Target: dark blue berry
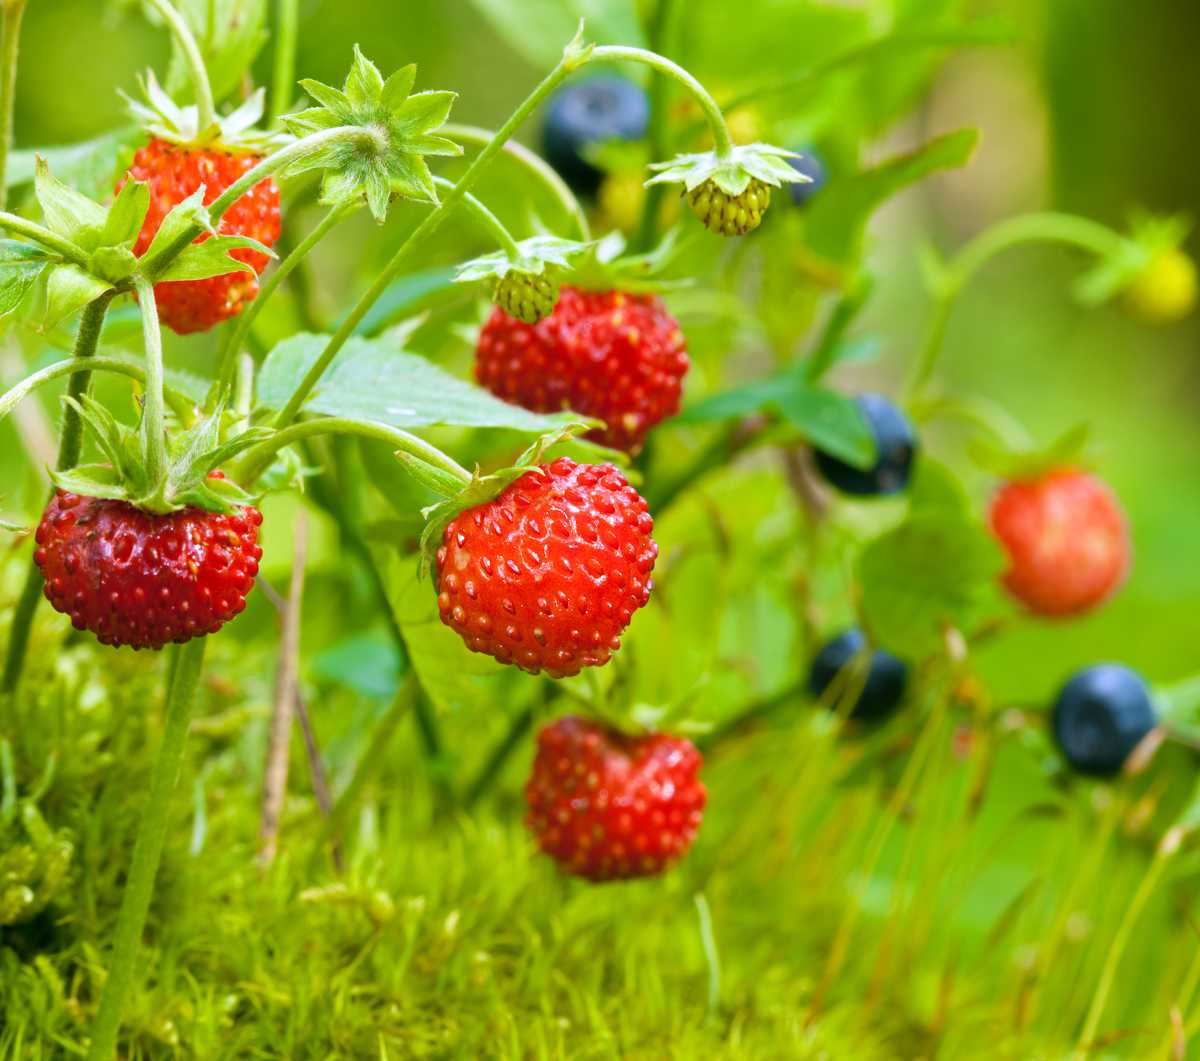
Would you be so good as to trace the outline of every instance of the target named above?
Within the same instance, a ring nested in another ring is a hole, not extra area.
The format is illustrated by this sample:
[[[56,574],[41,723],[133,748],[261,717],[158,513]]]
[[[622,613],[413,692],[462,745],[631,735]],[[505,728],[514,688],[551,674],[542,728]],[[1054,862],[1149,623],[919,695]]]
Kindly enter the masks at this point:
[[[1061,690],[1052,712],[1052,726],[1055,742],[1070,765],[1081,773],[1110,777],[1120,771],[1129,755],[1157,723],[1149,689],[1144,681],[1137,673],[1122,665],[1107,663],[1092,666],[1077,672]]]
[[[852,719],[868,722],[882,721],[896,709],[903,697],[907,681],[907,666],[888,652],[877,649],[872,652],[865,683],[849,714]],[[841,671],[866,648],[867,642],[862,631],[856,628],[847,631],[825,645],[818,653],[812,663],[809,678],[809,689],[814,697],[821,697]],[[862,680],[852,678],[848,673],[847,680]],[[830,707],[839,707],[835,701]]]
[[[793,203],[798,206],[804,206],[824,188],[827,178],[827,173],[823,163],[819,156],[809,148],[799,150],[799,157],[787,159],[792,168],[802,175],[811,178],[807,183],[789,183],[787,187]]]
[[[575,191],[594,195],[604,174],[585,158],[587,146],[615,139],[638,140],[646,135],[649,118],[649,104],[644,90],[632,80],[615,75],[600,75],[567,86],[555,92],[547,105],[543,128],[543,148],[548,161]]]
[[[842,492],[862,496],[893,494],[904,490],[908,483],[917,446],[917,439],[912,425],[902,411],[884,396],[876,394],[862,394],[856,400],[873,438],[877,455],[875,463],[868,469],[858,469],[820,450],[815,451],[816,464],[827,481]]]

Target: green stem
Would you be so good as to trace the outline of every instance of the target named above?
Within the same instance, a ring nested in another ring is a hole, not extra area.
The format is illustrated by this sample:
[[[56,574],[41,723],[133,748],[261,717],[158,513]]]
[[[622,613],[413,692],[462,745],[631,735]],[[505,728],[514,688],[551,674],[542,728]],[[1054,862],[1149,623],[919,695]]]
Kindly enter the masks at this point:
[[[836,362],[840,345],[846,331],[861,310],[873,287],[873,280],[865,273],[856,278],[834,307],[819,342],[807,361],[804,374],[805,382],[815,385],[820,382]]]
[[[470,214],[480,227],[490,235],[505,253],[510,261],[517,262],[521,260],[521,251],[515,239],[499,219],[474,195],[464,194],[462,199]],[[454,182],[442,177],[435,176],[433,180],[436,185],[449,189],[454,189]]]
[[[122,1015],[134,978],[141,938],[154,887],[166,834],[171,798],[180,775],[189,723],[202,668],[207,638],[196,638],[177,649],[177,666],[167,693],[163,734],[152,773],[150,787],[142,814],[114,935],[112,958],[92,1033],[88,1056],[91,1061],[110,1061],[115,1050]]]
[[[291,106],[293,99],[298,31],[298,18],[299,0],[278,0],[270,113],[270,124],[275,125],[280,117]]]
[[[253,324],[263,307],[279,287],[325,236],[358,206],[339,205],[332,207],[312,231],[279,264],[262,286],[258,295],[238,317],[224,344],[218,363],[218,371],[206,405],[211,412],[222,394],[226,392],[231,382],[239,353]]]
[[[3,674],[0,678],[0,693],[10,693],[16,690],[22,674],[34,617],[40,599],[43,582],[39,568],[31,562],[11,620]],[[76,367],[71,374],[67,394],[79,401],[89,389],[91,370],[85,366],[94,357],[105,314],[114,294],[110,292],[101,296],[85,308],[76,339],[73,362]],[[74,406],[67,403],[63,417],[56,467],[58,471],[68,471],[78,463],[82,442],[82,423]]]
[[[654,52],[635,47],[611,45],[595,47],[588,57],[588,61],[629,61],[641,63],[675,80],[692,95],[700,106],[712,132],[717,156],[723,159],[732,155],[734,145],[723,115],[719,106],[700,82],[681,66]]]
[[[1161,877],[1169,857],[1177,850],[1183,834],[1179,827],[1172,827],[1159,844],[1149,866],[1125,911],[1107,952],[1098,983],[1071,1061],[1082,1061],[1091,1050],[1101,1017],[1114,981],[1118,967],[1135,924]]]
[[[287,427],[245,453],[233,475],[234,480],[244,484],[252,483],[269,463],[275,452],[304,439],[321,435],[354,435],[384,442],[425,462],[447,473],[465,485],[471,482],[471,474],[445,453],[411,433],[383,424],[328,417],[317,417]]]
[[[667,113],[669,80],[661,71],[653,70],[649,90],[650,120],[648,134],[651,155],[654,160],[668,157]],[[654,245],[665,187],[661,184],[654,184],[646,189],[634,245],[635,249],[648,250]],[[677,6],[673,0],[657,0],[650,23],[648,35],[651,48],[656,52],[666,52]]]
[[[197,106],[197,130],[203,134],[216,125],[216,113],[213,95],[202,53],[185,19],[167,0],[147,0],[163,19],[178,44],[192,84]]]
[[[539,156],[514,139],[504,143],[503,150],[533,175],[552,193],[575,224],[581,240],[586,242],[592,239],[590,227],[585,211],[570,189],[554,169]],[[495,131],[474,126],[448,123],[438,129],[439,134],[455,140],[477,145],[486,145],[495,137]]]
[[[1082,249],[1102,258],[1119,256],[1129,241],[1105,226],[1091,220],[1061,213],[1046,212],[1024,215],[1002,221],[983,232],[963,247],[938,278],[934,301],[926,331],[905,387],[906,400],[910,405],[919,396],[931,377],[941,351],[950,315],[959,295],[976,273],[996,255],[1015,246],[1041,242],[1062,243]]]
[[[57,235],[45,227],[14,214],[0,210],[0,227],[12,233],[32,239],[48,249],[53,250],[69,261],[82,267],[86,270],[89,265],[88,255],[79,247],[71,241]]]
[[[27,0],[8,0],[3,4],[2,37],[0,44],[0,211],[7,206],[7,162],[13,139],[14,112],[20,31]]]
[[[164,373],[161,331],[153,285],[146,279],[139,277],[135,282],[142,314],[146,369],[146,377],[141,429],[146,442],[146,470],[150,483],[161,483],[167,465],[164,398]]]
[[[75,358],[54,363],[25,378],[0,397],[0,420],[4,419],[18,403],[39,387],[63,376],[77,373],[81,367]],[[146,379],[146,372],[141,366],[118,358],[100,357],[93,356],[88,360],[88,372],[105,371],[124,375],[144,384]]]
[[[410,256],[435,234],[452,209],[479,179],[485,168],[529,115],[579,64],[578,56],[567,54],[520,105],[477,156],[457,183],[404,241],[367,291],[344,319],[276,420],[276,427],[285,427],[293,421],[330,363],[355,331],[371,307],[385,291]]]

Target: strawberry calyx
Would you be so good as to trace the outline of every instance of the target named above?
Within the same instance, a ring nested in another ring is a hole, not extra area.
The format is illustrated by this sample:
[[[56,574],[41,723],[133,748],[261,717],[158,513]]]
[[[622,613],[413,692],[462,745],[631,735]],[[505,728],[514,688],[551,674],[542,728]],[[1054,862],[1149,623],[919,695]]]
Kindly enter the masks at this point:
[[[73,408],[107,460],[50,473],[56,488],[88,497],[126,501],[142,510],[162,515],[190,507],[230,515],[256,498],[217,470],[248,448],[265,440],[273,433],[265,427],[249,428],[222,440],[221,436],[226,414],[223,407],[173,437],[166,438],[166,463],[160,476],[151,474],[150,443],[145,416],[138,430],[118,422],[104,406],[87,396],[81,402],[68,397],[63,400]]]
[[[515,244],[517,256],[503,250],[477,257],[459,265],[454,278],[458,283],[491,282],[493,303],[515,318],[531,325],[551,314],[557,302],[563,272],[569,270],[573,262],[592,252],[595,243],[571,240],[551,235],[538,235]]]
[[[1007,481],[1017,482],[1035,480],[1049,473],[1066,468],[1080,468],[1086,465],[1085,452],[1090,434],[1090,424],[1082,423],[1072,427],[1044,447],[1036,448],[1014,446],[995,439],[974,438],[968,445],[968,453],[979,467]]]

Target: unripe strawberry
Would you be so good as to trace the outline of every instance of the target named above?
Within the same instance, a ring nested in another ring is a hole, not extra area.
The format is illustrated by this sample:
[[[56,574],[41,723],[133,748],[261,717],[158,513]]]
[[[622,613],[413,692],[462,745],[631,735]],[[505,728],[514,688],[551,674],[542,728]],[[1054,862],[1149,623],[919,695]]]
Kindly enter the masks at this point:
[[[581,718],[567,717],[545,726],[539,733],[533,770],[526,786],[527,822],[543,852],[553,858],[564,872],[598,882],[657,875],[689,850],[702,821],[707,792],[697,776],[703,758],[690,740],[661,734],[633,737]]]
[[[559,297],[560,286],[556,278],[546,269],[541,274],[513,270],[506,273],[497,283],[493,293],[493,303],[508,316],[529,325],[535,324],[552,313]]]
[[[744,235],[758,227],[770,203],[771,193],[770,185],[754,177],[739,195],[731,195],[724,191],[711,179],[705,181],[686,194],[688,205],[709,231],[728,236]]]
[[[469,648],[532,672],[562,678],[608,662],[634,612],[648,601],[657,547],[651,536],[653,522],[643,500],[614,465],[582,465],[564,457],[525,473],[494,499],[458,514],[447,526],[437,556],[438,605],[441,619],[464,639]]]

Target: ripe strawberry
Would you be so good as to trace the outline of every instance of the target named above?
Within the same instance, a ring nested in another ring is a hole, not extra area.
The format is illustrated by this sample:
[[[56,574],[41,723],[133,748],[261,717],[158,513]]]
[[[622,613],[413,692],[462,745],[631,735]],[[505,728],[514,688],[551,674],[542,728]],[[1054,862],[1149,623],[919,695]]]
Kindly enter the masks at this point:
[[[526,786],[527,822],[542,851],[555,860],[563,871],[597,882],[656,875],[689,850],[701,823],[707,792],[697,776],[703,758],[691,741],[658,733],[636,738],[579,718],[567,717],[545,726],[539,733],[533,770]]]
[[[581,465],[562,457],[551,464],[532,469],[490,501],[460,513],[447,526],[437,556],[439,610],[443,622],[455,630],[471,649],[534,673],[544,670],[550,677],[565,677],[607,662],[632,616],[648,600],[657,547],[651,536],[653,522],[643,500],[614,465]]]
[[[1073,468],[1052,471],[1034,479],[1009,483],[1000,490],[991,505],[991,527],[1008,554],[1009,566],[1003,582],[1010,592],[1036,614],[1055,617],[1068,616],[1091,609],[1110,596],[1124,578],[1130,561],[1130,546],[1125,518],[1115,497],[1103,482]]]
[[[564,285],[553,313],[535,325],[522,324],[497,308],[480,333],[476,356],[476,375],[481,384],[497,396],[534,411],[549,412],[567,408],[604,420],[607,426],[586,436],[611,447],[636,453],[650,427],[678,412],[683,379],[689,366],[683,333],[657,296],[628,294],[617,291],[588,292]]]
[[[125,178],[149,182],[151,195],[149,209],[134,248],[135,255],[143,255],[168,212],[204,184],[204,203],[210,204],[260,160],[255,154],[181,146],[154,138],[137,152]],[[201,280],[170,281],[157,284],[155,291],[161,321],[180,335],[205,330],[241,312],[243,304],[254,299],[258,292],[257,278],[243,271]],[[268,177],[245,194],[226,212],[218,230],[223,234],[248,236],[271,248],[280,236],[280,193],[274,180]],[[251,265],[260,276],[269,261],[265,255],[247,248],[233,251],[232,256]]]
[[[47,507],[36,533],[35,560],[45,579],[45,595],[55,609],[70,616],[75,628],[90,630],[104,644],[154,648],[212,633],[243,610],[263,553],[256,541],[262,513],[249,505],[236,514],[224,515],[190,507],[161,516],[144,511],[124,501],[94,498],[58,490]]]

